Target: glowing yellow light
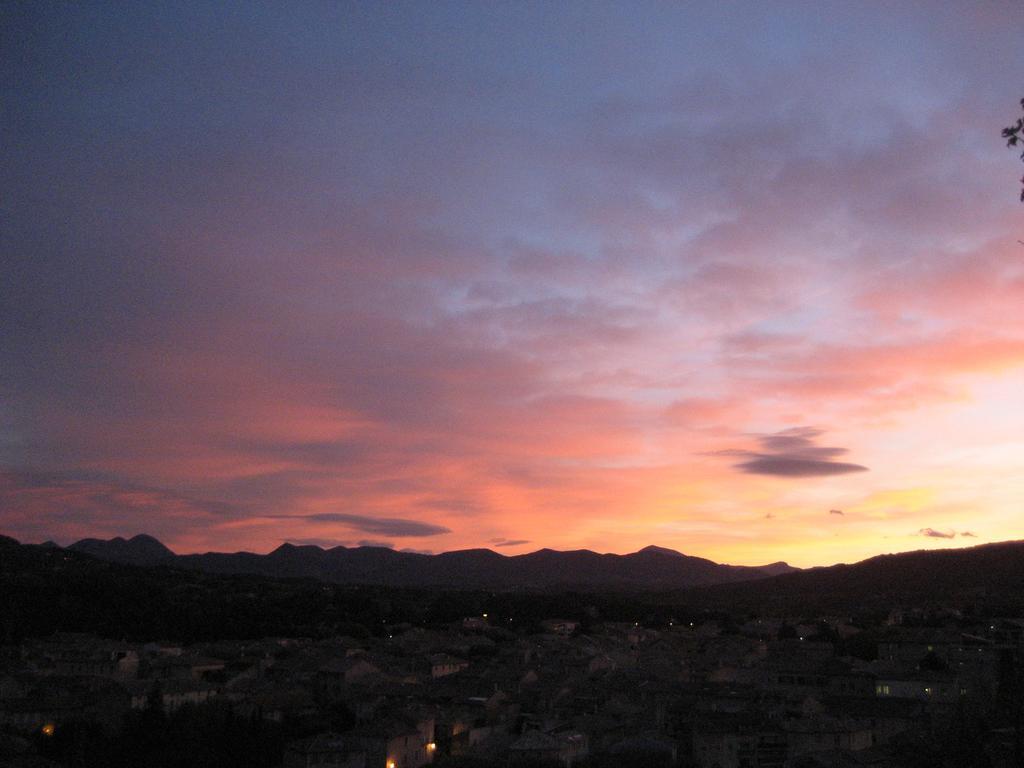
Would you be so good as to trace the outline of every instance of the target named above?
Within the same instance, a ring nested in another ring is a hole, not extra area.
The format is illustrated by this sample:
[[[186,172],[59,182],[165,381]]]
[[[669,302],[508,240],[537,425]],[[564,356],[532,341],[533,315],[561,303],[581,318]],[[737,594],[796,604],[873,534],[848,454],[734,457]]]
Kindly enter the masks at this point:
[[[396,768],[396,764],[394,760],[388,760],[386,764],[386,768]]]
[[[426,746],[427,751],[432,752],[436,749],[436,744],[433,742],[429,742]]]
[[[42,728],[42,734],[46,736],[52,736],[55,732],[55,725],[52,723],[45,723]]]
[[[484,619],[488,618],[488,613],[483,613],[482,616]]]

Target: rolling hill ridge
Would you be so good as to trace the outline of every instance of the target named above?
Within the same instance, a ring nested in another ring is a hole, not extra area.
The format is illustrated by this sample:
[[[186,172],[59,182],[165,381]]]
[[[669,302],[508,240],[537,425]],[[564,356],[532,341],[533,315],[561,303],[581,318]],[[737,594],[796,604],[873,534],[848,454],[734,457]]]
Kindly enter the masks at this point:
[[[512,589],[518,588],[633,589],[664,590],[761,579],[797,570],[782,562],[759,567],[725,565],[654,546],[627,555],[601,554],[587,550],[563,551],[544,549],[524,555],[506,556],[488,549],[470,549],[431,555],[397,551],[382,547],[326,548],[310,545],[285,544],[264,555],[245,552],[177,555],[151,536],[139,535],[127,540],[119,537],[110,540],[84,539],[67,548],[113,562],[135,565],[166,565],[212,573],[314,578],[333,583],[393,586],[425,586]]]

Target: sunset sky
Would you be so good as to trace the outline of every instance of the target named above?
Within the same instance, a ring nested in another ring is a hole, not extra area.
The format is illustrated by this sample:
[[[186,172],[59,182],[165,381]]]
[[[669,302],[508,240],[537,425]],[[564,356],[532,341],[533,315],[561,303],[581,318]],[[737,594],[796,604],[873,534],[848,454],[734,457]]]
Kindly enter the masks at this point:
[[[267,3],[5,4],[0,12],[2,191],[0,198],[0,532],[30,542],[151,533],[176,551],[271,550],[286,541],[334,546],[376,542],[424,552],[487,546],[509,555],[544,548],[630,552],[652,543],[728,563],[830,564],[890,552],[1024,538],[1024,244],[1023,166],[999,134],[1021,112],[1022,3],[813,3]]]

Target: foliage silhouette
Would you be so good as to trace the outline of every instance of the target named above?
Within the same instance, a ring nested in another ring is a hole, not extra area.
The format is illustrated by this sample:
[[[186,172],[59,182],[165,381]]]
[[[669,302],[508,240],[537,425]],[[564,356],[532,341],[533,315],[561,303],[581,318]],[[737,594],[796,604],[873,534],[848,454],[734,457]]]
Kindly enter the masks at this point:
[[[1013,123],[1002,130],[1002,137],[1007,140],[1007,146],[1011,148],[1022,147],[1021,160],[1024,161],[1024,117],[1020,117]],[[1024,203],[1024,178],[1021,178],[1022,188],[1020,199]],[[1024,98],[1020,102],[1022,110],[1024,108]]]

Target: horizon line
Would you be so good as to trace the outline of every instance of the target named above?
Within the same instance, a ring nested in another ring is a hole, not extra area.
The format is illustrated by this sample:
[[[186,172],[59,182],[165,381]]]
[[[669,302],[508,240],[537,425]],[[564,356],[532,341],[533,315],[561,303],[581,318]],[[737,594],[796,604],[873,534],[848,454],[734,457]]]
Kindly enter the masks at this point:
[[[793,566],[786,559],[754,564],[721,562],[705,556],[690,554],[662,545],[649,544],[637,550],[626,552],[599,552],[588,548],[568,549],[557,549],[550,547],[542,547],[526,552],[507,554],[486,546],[455,549],[436,552],[387,546],[382,543],[351,546],[340,544],[325,546],[311,542],[301,543],[284,540],[276,547],[265,552],[257,552],[250,550],[215,550],[180,552],[171,548],[156,536],[141,532],[130,536],[117,535],[111,538],[89,537],[80,538],[67,544],[61,544],[51,538],[41,542],[22,541],[13,536],[7,536],[20,544],[39,546],[50,544],[67,549],[83,541],[111,542],[119,539],[126,542],[142,537],[152,539],[176,556],[190,556],[214,554],[267,556],[285,546],[299,547],[312,547],[322,551],[338,549],[352,550],[363,549],[386,549],[398,553],[431,557],[462,552],[485,551],[504,558],[520,557],[546,551],[561,553],[587,553],[603,556],[626,556],[640,553],[646,550],[653,549],[684,557],[706,560],[719,565],[735,567],[762,568],[780,564],[803,571],[842,565],[852,565],[879,557],[922,552],[965,550],[1020,542],[1024,539],[1010,539],[951,546],[921,547],[897,551],[881,552],[850,562],[844,561],[806,566]]]

